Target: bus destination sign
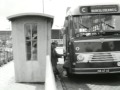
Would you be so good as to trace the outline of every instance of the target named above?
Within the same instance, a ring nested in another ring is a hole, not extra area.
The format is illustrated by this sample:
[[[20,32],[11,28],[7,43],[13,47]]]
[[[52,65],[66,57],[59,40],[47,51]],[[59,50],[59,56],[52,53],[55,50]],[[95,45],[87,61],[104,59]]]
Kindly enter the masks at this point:
[[[96,6],[84,6],[80,7],[80,12],[83,13],[105,13],[114,12],[118,12],[118,6],[116,5],[100,5]]]

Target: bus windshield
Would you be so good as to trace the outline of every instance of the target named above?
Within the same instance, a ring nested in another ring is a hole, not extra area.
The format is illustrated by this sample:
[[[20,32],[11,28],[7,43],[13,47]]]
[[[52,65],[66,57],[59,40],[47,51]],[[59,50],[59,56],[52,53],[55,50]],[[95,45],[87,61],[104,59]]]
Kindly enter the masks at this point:
[[[104,36],[111,35],[120,35],[120,23],[119,25],[120,21],[120,15],[112,15],[108,14],[104,15],[98,14],[100,15],[86,15],[82,16],[84,15],[77,16],[73,16],[73,27],[75,31],[75,34],[79,33],[85,36],[94,36],[98,35],[96,36],[102,35],[106,35]],[[97,33],[100,32],[99,34]]]

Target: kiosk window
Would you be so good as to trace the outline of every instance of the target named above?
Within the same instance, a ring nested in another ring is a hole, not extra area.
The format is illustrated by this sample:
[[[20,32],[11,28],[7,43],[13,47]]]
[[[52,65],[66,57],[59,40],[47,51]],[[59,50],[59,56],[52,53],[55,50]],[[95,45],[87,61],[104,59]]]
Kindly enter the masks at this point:
[[[26,48],[27,60],[37,60],[37,24],[35,23],[28,23],[24,25],[25,31],[25,36],[26,44]]]

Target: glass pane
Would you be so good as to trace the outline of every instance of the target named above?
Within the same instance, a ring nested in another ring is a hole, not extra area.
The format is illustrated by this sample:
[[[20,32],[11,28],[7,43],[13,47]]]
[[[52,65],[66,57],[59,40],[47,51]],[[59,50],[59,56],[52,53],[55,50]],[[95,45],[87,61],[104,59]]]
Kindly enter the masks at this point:
[[[26,45],[27,53],[27,60],[31,60],[31,41],[26,41]]]
[[[113,14],[109,15],[109,14],[105,15],[99,14],[101,15],[92,15],[78,16],[74,16],[73,19],[73,28],[75,29],[73,29],[75,32],[77,36],[79,32],[81,37],[98,36],[111,36],[109,35],[114,36],[112,35],[116,36],[120,35],[119,30],[120,32],[120,27],[119,23],[120,15],[114,14],[116,15],[111,15]]]
[[[36,24],[32,24],[32,39],[37,39],[37,25]]]
[[[32,41],[32,58],[30,59],[34,60],[37,60],[37,41]]]
[[[31,35],[30,24],[25,24],[25,28],[26,36],[26,40],[30,40],[31,39]]]
[[[27,55],[27,60],[37,60],[37,24],[33,23],[27,23],[29,24],[25,24],[25,28],[26,42],[26,47],[27,51],[26,49]]]

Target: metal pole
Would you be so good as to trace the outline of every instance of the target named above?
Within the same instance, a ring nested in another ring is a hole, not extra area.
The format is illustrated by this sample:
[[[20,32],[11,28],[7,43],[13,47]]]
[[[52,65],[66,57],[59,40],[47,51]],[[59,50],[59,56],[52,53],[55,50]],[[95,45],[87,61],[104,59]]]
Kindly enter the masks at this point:
[[[42,0],[43,8],[43,14],[44,12],[44,0]]]

